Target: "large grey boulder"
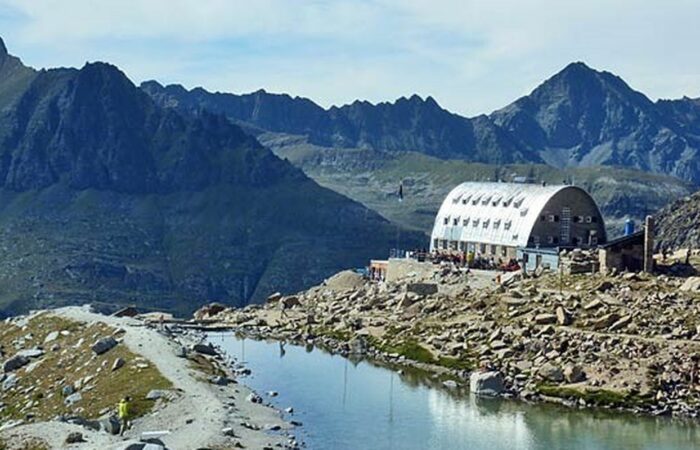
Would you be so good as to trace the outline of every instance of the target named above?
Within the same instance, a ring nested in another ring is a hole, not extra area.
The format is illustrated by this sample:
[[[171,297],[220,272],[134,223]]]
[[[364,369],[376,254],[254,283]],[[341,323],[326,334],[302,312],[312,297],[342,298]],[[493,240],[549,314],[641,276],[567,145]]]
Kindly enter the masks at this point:
[[[3,371],[7,373],[7,372],[11,372],[20,368],[24,366],[29,363],[29,358],[25,356],[18,354],[6,360],[3,364]]]
[[[562,382],[564,379],[564,374],[560,368],[550,363],[546,363],[538,369],[538,375],[542,378],[549,381],[558,382]]]
[[[108,416],[110,417],[103,418],[98,421],[100,429],[110,434],[115,435],[119,434],[121,428],[121,424],[118,418],[113,415]]]
[[[427,296],[435,294],[438,292],[438,287],[436,283],[411,283],[406,286],[407,292],[411,292],[423,296]]]
[[[100,355],[105,353],[113,348],[117,345],[117,341],[113,337],[109,336],[110,337],[105,337],[100,339],[93,344],[91,348],[96,355]]]
[[[473,372],[470,377],[470,392],[476,395],[485,396],[496,396],[501,394],[504,390],[504,386],[503,377],[501,373],[497,371],[489,371],[487,372]]]
[[[198,353],[199,353],[212,356],[216,356],[217,352],[215,348],[209,344],[200,344],[202,343],[193,345],[192,350]]]

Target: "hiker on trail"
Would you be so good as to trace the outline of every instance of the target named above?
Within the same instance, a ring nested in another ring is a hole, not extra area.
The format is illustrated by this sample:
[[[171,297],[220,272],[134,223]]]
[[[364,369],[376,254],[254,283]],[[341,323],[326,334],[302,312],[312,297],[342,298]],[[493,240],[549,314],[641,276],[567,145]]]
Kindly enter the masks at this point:
[[[118,414],[119,420],[121,424],[120,431],[120,436],[124,436],[123,435],[125,431],[128,426],[128,421],[130,413],[131,399],[127,396],[122,399],[119,403],[118,408]]]

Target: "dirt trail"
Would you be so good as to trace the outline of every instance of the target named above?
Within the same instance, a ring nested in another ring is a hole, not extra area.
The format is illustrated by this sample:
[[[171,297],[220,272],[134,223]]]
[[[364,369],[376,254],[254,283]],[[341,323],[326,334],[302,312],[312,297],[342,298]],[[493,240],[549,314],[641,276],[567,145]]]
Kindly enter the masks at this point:
[[[132,428],[121,438],[59,422],[30,424],[14,428],[3,433],[3,437],[26,435],[34,436],[44,439],[54,448],[107,449],[120,449],[139,438],[143,431],[170,431],[161,440],[172,450],[184,450],[220,446],[231,447],[234,442],[238,442],[247,448],[260,448],[286,444],[286,437],[279,434],[268,434],[260,430],[253,430],[240,426],[243,421],[262,428],[267,425],[277,425],[287,430],[289,426],[274,409],[247,401],[250,390],[238,384],[221,387],[207,382],[204,375],[190,367],[187,359],[175,356],[180,344],[135,319],[110,317],[93,313],[82,307],[66,307],[51,312],[56,315],[82,322],[90,323],[101,322],[113,327],[125,329],[124,344],[133,352],[142,356],[154,364],[163,375],[170,380],[179,396],[148,416],[135,420]],[[63,441],[70,431],[81,431],[89,443],[66,447]],[[235,440],[223,434],[222,429],[232,426],[236,436]]]

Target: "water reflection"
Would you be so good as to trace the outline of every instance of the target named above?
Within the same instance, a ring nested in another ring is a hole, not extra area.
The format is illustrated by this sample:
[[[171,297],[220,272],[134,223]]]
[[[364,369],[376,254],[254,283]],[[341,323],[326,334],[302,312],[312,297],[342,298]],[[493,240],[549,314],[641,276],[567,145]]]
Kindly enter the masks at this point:
[[[558,407],[527,405],[519,402],[476,398],[458,390],[443,390],[440,382],[428,374],[418,371],[395,371],[356,359],[351,360],[316,350],[310,346],[283,345],[276,342],[248,341],[228,335],[211,335],[211,341],[224,346],[228,353],[240,359],[245,356],[254,376],[244,382],[260,392],[275,390],[281,394],[274,400],[279,407],[293,406],[304,423],[303,436],[310,448],[343,450],[360,448],[379,449],[395,449],[546,450],[555,449],[588,450],[668,450],[700,448],[697,427],[661,419],[654,419],[602,412],[576,411]]]

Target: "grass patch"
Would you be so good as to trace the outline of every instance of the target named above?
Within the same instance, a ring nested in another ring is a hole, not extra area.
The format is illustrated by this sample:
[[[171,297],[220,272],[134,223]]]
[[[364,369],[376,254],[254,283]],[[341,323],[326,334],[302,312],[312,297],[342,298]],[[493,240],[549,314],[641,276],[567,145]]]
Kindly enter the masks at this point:
[[[395,353],[405,357],[406,358],[417,362],[431,364],[435,364],[436,360],[432,353],[427,349],[414,340],[407,340],[395,345],[387,345],[382,348],[383,351],[389,353]]]
[[[598,406],[627,407],[642,406],[649,403],[650,399],[646,397],[635,394],[599,389],[579,389],[567,387],[563,387],[545,384],[541,384],[536,389],[543,395],[553,397],[571,399],[577,400],[581,399],[585,400],[587,404],[593,404]]]
[[[115,410],[119,400],[125,396],[132,397],[132,414],[137,417],[147,414],[155,403],[144,398],[151,389],[169,389],[173,386],[157,369],[153,364],[131,351],[121,343],[103,355],[94,355],[90,348],[98,338],[113,335],[115,330],[102,323],[87,325],[43,313],[31,319],[25,327],[20,328],[14,325],[5,323],[0,324],[0,343],[8,354],[14,354],[17,340],[25,340],[24,348],[43,347],[45,354],[28,365],[16,371],[18,383],[14,389],[2,393],[2,401],[7,405],[0,413],[0,421],[15,419],[24,419],[31,414],[37,421],[50,419],[58,415],[78,415],[90,419],[98,418],[106,412]],[[62,390],[64,386],[74,386],[83,383],[79,391],[83,399],[70,406],[66,405]],[[52,331],[66,331],[54,341],[44,345],[44,338]],[[111,371],[112,365],[118,357],[126,362],[119,370]],[[50,350],[55,345],[59,345],[57,350]]]
[[[443,367],[454,370],[474,370],[476,366],[475,361],[471,359],[463,357],[459,358],[443,357],[438,357],[437,364]]]
[[[338,341],[347,342],[352,339],[353,335],[350,331],[342,330],[338,330],[326,328],[319,328],[314,330],[318,336],[322,336],[330,338]]]

